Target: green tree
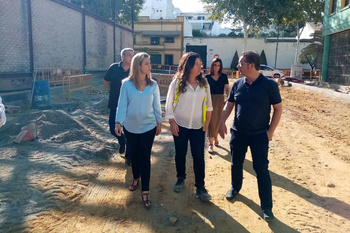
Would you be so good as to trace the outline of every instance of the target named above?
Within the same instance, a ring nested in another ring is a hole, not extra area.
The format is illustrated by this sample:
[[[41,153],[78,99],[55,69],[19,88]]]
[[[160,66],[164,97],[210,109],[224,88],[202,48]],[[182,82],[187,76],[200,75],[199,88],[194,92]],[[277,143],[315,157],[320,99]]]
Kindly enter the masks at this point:
[[[211,14],[211,18],[219,21],[220,22],[224,21],[225,22],[231,21],[235,25],[242,24],[244,31],[244,36],[243,51],[245,51],[246,44],[246,40],[249,34],[259,31],[260,28],[264,26],[268,26],[271,20],[267,16],[266,12],[268,11],[269,6],[264,3],[268,0],[256,0],[252,1],[240,0],[200,0],[207,5],[206,8]]]
[[[324,0],[297,0],[299,1],[291,0],[286,0],[289,2],[288,7],[288,11],[285,11],[285,14],[283,14],[282,21],[285,25],[294,25],[297,35],[297,43],[295,55],[294,64],[298,63],[297,62],[299,48],[300,40],[300,36],[303,30],[301,27],[305,26],[306,22],[312,21],[313,23],[322,22],[324,6]],[[277,17],[273,18],[277,20]]]
[[[318,33],[312,33],[313,39],[310,41],[313,42],[301,50],[301,53],[299,57],[299,62],[303,64],[309,64],[312,70],[316,69],[317,68],[321,68],[322,66],[323,49],[324,43],[324,39],[322,35]]]
[[[192,36],[195,37],[208,37],[208,35],[203,32],[202,32],[198,29],[193,29],[192,32]]]
[[[238,55],[237,50],[236,50],[232,60],[230,68],[233,70],[238,70],[237,67],[239,60],[239,59]]]
[[[260,63],[266,65],[267,65],[267,61],[266,56],[264,51],[263,49],[260,55]]]
[[[119,24],[131,25],[132,19],[132,4],[134,4],[134,21],[137,20],[138,16],[144,2],[144,0],[64,0],[81,7],[83,4],[86,10],[101,16],[109,19],[113,19],[113,1],[115,1],[115,22]]]

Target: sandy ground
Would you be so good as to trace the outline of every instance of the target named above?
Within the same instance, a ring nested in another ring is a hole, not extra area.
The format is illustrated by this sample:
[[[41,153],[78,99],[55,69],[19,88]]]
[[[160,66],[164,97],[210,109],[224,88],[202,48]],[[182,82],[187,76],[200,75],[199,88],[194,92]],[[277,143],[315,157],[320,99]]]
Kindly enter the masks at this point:
[[[127,189],[132,177],[131,167],[125,166],[123,155],[118,154],[118,144],[108,131],[108,121],[107,96],[102,87],[96,87],[93,95],[80,91],[74,92],[70,102],[61,101],[61,96],[51,96],[52,108],[48,110],[30,110],[8,115],[8,122],[0,131],[0,232],[182,232],[350,232],[350,126],[350,103],[342,100],[292,87],[281,88],[284,107],[284,112],[279,126],[270,145],[270,168],[273,187],[274,211],[276,218],[272,223],[265,222],[262,218],[256,180],[250,153],[247,154],[244,169],[244,183],[240,194],[232,201],[226,201],[225,194],[230,187],[230,173],[229,136],[222,140],[213,155],[206,154],[206,186],[213,199],[208,203],[202,203],[195,194],[192,160],[189,153],[187,161],[187,178],[184,190],[179,194],[171,191],[176,179],[174,159],[174,146],[168,123],[164,123],[161,135],[157,137],[153,145],[150,193],[153,205],[149,211],[144,208],[141,201],[140,188],[132,193]],[[21,144],[12,143],[10,136],[18,135],[22,126],[33,121],[39,125],[39,137],[34,141],[28,141]]]

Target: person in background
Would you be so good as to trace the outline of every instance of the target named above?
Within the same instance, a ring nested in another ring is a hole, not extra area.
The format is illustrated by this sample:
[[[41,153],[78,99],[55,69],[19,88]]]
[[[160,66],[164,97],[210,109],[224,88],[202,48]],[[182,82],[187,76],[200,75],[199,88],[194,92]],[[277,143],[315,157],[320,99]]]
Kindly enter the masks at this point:
[[[132,149],[132,167],[133,179],[129,187],[130,192],[136,190],[141,178],[142,187],[141,194],[142,200],[145,207],[151,207],[151,202],[149,196],[149,189],[151,166],[150,156],[153,143],[155,136],[160,134],[162,121],[161,114],[160,95],[159,88],[156,82],[151,79],[151,69],[150,56],[146,53],[137,53],[132,60],[130,73],[129,77],[123,80],[118,105],[115,126],[115,132],[119,137],[122,133],[122,126],[128,142]]]
[[[4,125],[6,122],[5,108],[2,102],[2,98],[0,96],[0,127]]]
[[[254,51],[247,51],[242,53],[237,67],[239,71],[244,77],[240,78],[233,84],[226,104],[222,113],[219,128],[219,133],[222,138],[227,134],[227,130],[225,122],[235,106],[235,115],[233,123],[230,130],[231,134],[230,144],[232,160],[231,161],[231,188],[226,194],[226,199],[230,200],[234,198],[241,189],[243,180],[243,165],[248,146],[249,146],[252,155],[253,167],[257,176],[259,194],[261,207],[263,211],[263,216],[266,221],[270,221],[274,219],[272,208],[272,186],[268,166],[269,162],[268,157],[269,141],[271,141],[275,130],[280,120],[282,113],[282,101],[277,83],[259,73],[260,65],[260,61],[259,54]],[[273,109],[271,121],[270,120],[271,105]]]
[[[119,137],[115,132],[115,124],[116,112],[120,90],[122,83],[123,79],[129,76],[131,61],[134,55],[134,50],[130,48],[126,48],[121,51],[121,62],[111,64],[104,77],[103,81],[103,85],[109,89],[109,97],[108,108],[110,108],[109,122],[109,126],[111,134],[117,138],[119,143],[119,153],[122,154],[125,152],[125,146],[126,148],[125,159],[125,163],[131,167],[131,156],[132,152],[130,147],[126,146],[127,142],[123,133]]]
[[[166,113],[165,116],[169,121],[171,133],[173,134],[175,149],[175,159],[177,175],[177,181],[173,190],[180,193],[183,188],[186,177],[186,157],[188,145],[188,141],[190,141],[191,151],[193,159],[193,165],[195,177],[196,195],[203,201],[210,201],[211,197],[205,188],[205,169],[204,148],[205,136],[211,117],[212,108],[210,88],[206,80],[202,75],[201,71],[202,63],[200,56],[196,53],[190,52],[183,55],[173,81],[170,84],[167,96],[165,108]]]
[[[217,136],[218,136],[219,120],[220,122],[221,115],[225,100],[224,93],[226,94],[226,97],[228,97],[230,90],[227,74],[222,73],[223,66],[222,65],[222,60],[219,58],[214,58],[211,64],[209,74],[205,76],[209,84],[210,88],[213,108],[213,110],[208,130],[209,143],[208,152],[213,154],[214,150],[213,144],[215,139],[215,146],[219,146],[219,142]]]

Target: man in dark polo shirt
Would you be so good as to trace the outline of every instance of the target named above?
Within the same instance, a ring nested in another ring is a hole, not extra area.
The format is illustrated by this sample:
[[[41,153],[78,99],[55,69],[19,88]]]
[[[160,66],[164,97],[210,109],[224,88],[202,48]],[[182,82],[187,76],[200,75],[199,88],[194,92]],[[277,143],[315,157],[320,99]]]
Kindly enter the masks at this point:
[[[279,90],[277,83],[259,73],[260,65],[259,53],[253,51],[247,51],[242,53],[237,67],[244,77],[240,78],[233,84],[226,104],[222,113],[219,128],[219,133],[222,138],[227,134],[227,129],[225,123],[235,106],[235,115],[233,123],[230,130],[231,134],[230,144],[232,160],[231,165],[231,188],[226,194],[226,198],[229,200],[233,199],[240,190],[242,186],[243,174],[243,165],[248,146],[250,147],[253,163],[253,167],[257,175],[258,187],[261,207],[263,211],[264,219],[269,222],[275,218],[272,212],[272,187],[271,180],[268,168],[268,155],[269,141],[271,141],[275,130],[280,120],[282,113],[282,105]],[[271,105],[273,109],[273,114],[270,122]]]
[[[120,146],[119,151],[120,154],[124,153],[126,147],[125,162],[127,165],[131,166],[131,153],[130,149],[127,145],[127,141],[123,133],[121,136],[117,136],[115,132],[115,127],[116,111],[121,87],[123,79],[129,76],[130,67],[131,65],[131,61],[134,55],[134,50],[130,48],[126,48],[121,51],[121,62],[111,64],[104,77],[103,84],[105,86],[110,90],[109,97],[108,108],[110,108],[109,123],[110,130],[111,134],[117,138]]]

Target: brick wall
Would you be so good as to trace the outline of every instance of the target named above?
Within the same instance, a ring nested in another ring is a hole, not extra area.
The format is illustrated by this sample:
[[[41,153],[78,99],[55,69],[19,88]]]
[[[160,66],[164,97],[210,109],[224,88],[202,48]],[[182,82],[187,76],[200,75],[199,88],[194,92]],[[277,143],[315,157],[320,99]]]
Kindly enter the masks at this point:
[[[100,71],[95,75],[100,77],[113,61],[113,24],[108,19],[107,20],[87,12],[85,16],[86,64],[84,68],[83,17],[83,13],[82,9],[63,1],[57,0],[31,0],[32,37],[33,43],[33,57],[34,69],[47,68],[73,68],[84,69],[88,72]],[[5,91],[10,91],[27,89],[31,88],[31,76],[30,51],[28,15],[28,10],[27,1],[23,0],[19,1],[10,1],[0,0],[0,92]],[[133,47],[132,32],[124,27],[117,25],[115,45],[116,60],[119,61],[121,48],[128,47]]]
[[[30,72],[30,59],[29,55],[28,32],[27,1],[0,1],[0,72],[8,73],[9,72]]]

